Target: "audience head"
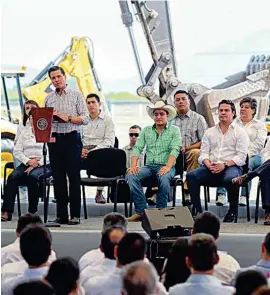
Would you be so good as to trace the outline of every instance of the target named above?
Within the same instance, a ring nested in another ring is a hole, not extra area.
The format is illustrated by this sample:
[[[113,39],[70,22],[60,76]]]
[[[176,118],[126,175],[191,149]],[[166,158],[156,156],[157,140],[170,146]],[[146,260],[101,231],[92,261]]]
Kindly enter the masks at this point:
[[[123,272],[123,295],[151,295],[155,294],[157,286],[158,280],[158,275],[155,269],[151,263],[147,263],[142,261],[136,261],[124,267]]]
[[[129,133],[130,145],[133,146],[134,146],[141,131],[141,127],[138,125],[132,125],[129,129]]]
[[[243,98],[240,102],[240,118],[244,120],[251,120],[253,119],[257,111],[257,100],[249,97],[245,97],[247,98]]]
[[[219,235],[220,226],[220,222],[218,218],[214,213],[207,211],[202,213],[197,216],[194,222],[193,229],[193,234],[203,233],[208,234],[213,236],[215,240],[218,239]]]
[[[176,240],[173,244],[171,249],[170,250],[167,260],[165,262],[165,266],[163,272],[165,278],[164,283],[164,285],[168,291],[170,287],[171,287],[179,283],[182,283],[186,281],[190,274],[190,271],[186,264],[186,258],[188,254],[188,240],[184,238],[181,237]]]
[[[94,114],[98,113],[101,105],[100,97],[96,94],[95,93],[91,93],[87,95],[86,102],[88,110],[90,114]]]
[[[184,90],[179,90],[175,92],[174,97],[174,104],[179,114],[183,114],[187,113],[190,107],[190,101],[188,93]]]
[[[26,123],[29,117],[29,114],[33,106],[35,107],[39,107],[38,103],[36,101],[32,100],[28,100],[24,103],[23,114],[23,125],[26,126]]]
[[[235,295],[249,295],[253,293],[256,289],[262,286],[267,286],[267,281],[264,275],[261,273],[257,271],[253,270],[249,270],[241,273],[236,277],[235,289],[236,289]]]
[[[219,104],[218,107],[219,120],[221,123],[230,124],[236,117],[236,109],[234,103],[230,100],[223,99]]]
[[[116,225],[124,228],[125,230],[127,227],[127,220],[125,216],[121,214],[116,212],[111,212],[113,213],[109,213],[106,215],[105,216],[103,220],[103,228],[102,230],[103,232],[110,228],[111,226]]]
[[[270,288],[269,288],[266,286],[262,286],[258,288],[250,295],[270,295]]]
[[[74,292],[78,288],[78,284],[77,283],[79,279],[80,272],[78,263],[73,259],[69,257],[67,258],[62,258],[58,259],[51,264],[50,268],[46,277],[45,276],[45,280],[51,284],[55,291],[55,295],[65,295],[70,294],[73,290]]]
[[[265,237],[264,242],[263,241],[261,249],[262,255],[262,259],[267,260],[269,260],[270,258],[270,231]]]
[[[117,226],[112,226],[112,227],[108,229],[104,232],[102,234],[101,243],[100,248],[106,258],[111,259],[115,259],[114,254],[114,250],[115,246],[119,244],[120,241],[124,236],[126,232],[124,228]]]
[[[30,224],[43,224],[43,223],[39,215],[35,214],[28,213],[19,217],[17,224],[16,233],[17,236],[19,237],[22,231]]]
[[[46,263],[51,253],[51,248],[52,238],[50,233],[48,229],[42,225],[38,224],[30,224],[21,232],[20,239],[20,250],[22,256],[29,266],[36,267],[41,266]]]
[[[142,260],[145,258],[146,250],[146,242],[143,236],[137,233],[127,233],[122,239],[119,243],[119,245],[115,247],[115,255],[117,260],[118,266],[123,266],[136,261]]]
[[[203,273],[207,272],[212,274],[214,266],[218,263],[219,259],[217,252],[217,247],[214,238],[210,235],[200,233],[202,234],[197,234],[193,235],[189,241],[189,245],[188,256],[186,260],[187,261],[187,265],[190,269],[192,274],[193,273],[199,272]]]
[[[51,285],[46,282],[40,280],[38,281],[32,281],[23,283],[15,287],[13,291],[13,295],[56,295]]]

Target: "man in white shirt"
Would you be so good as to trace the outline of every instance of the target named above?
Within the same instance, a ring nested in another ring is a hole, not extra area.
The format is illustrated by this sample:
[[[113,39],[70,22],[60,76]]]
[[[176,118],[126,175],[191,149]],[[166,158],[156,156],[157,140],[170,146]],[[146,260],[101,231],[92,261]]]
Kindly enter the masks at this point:
[[[28,213],[19,217],[17,224],[16,233],[17,239],[12,243],[2,248],[1,249],[1,265],[2,267],[7,264],[13,263],[16,262],[23,261],[23,258],[21,254],[20,247],[19,242],[20,244],[20,235],[23,230],[30,224],[41,224],[43,223],[39,215]],[[53,250],[49,258],[52,261],[56,259],[56,255],[54,251]],[[3,268],[2,269],[2,274],[3,272]]]
[[[200,186],[205,185],[214,186],[218,185],[226,188],[228,192],[228,199],[230,203],[230,207],[223,221],[226,222],[233,222],[235,218],[235,214],[237,209],[237,200],[240,189],[232,184],[232,179],[241,175],[242,171],[241,166],[245,165],[248,152],[249,140],[247,133],[240,127],[233,122],[236,115],[236,111],[235,106],[231,100],[222,100],[219,104],[218,110],[219,116],[219,123],[206,131],[203,137],[201,147],[199,161],[204,166],[192,171],[187,174],[187,180],[193,206],[193,207],[197,212],[201,213],[202,209],[200,197]]]
[[[115,142],[115,129],[114,124],[111,118],[105,113],[100,109],[101,103],[99,96],[96,94],[92,93],[87,96],[86,101],[87,107],[89,112],[90,120],[88,124],[82,127],[81,134],[83,146],[82,153],[82,159],[86,159],[89,152],[94,149],[97,149],[113,147]],[[106,201],[103,195],[103,191],[104,187],[98,187],[95,199],[96,203],[100,203],[104,204]],[[85,161],[82,161],[82,169],[86,169]]]
[[[219,258],[219,262],[214,266],[214,271],[213,275],[217,278],[224,284],[229,285],[232,279],[235,275],[236,271],[240,269],[240,266],[236,259],[234,258],[226,252],[222,251],[218,251]],[[192,233],[194,234],[203,233],[208,234],[213,236],[216,241],[219,238],[220,222],[218,218],[214,213],[208,211],[202,213],[197,216],[194,222],[193,229]]]
[[[217,252],[217,247],[213,237],[207,234],[194,234],[189,241],[189,251],[186,260],[187,265],[191,272],[191,275],[185,283],[178,284],[174,286],[169,289],[169,295],[179,295],[177,294],[186,295],[192,294],[209,295],[225,295],[234,294],[234,288],[232,287],[222,285],[222,282],[213,275],[214,271],[214,267],[219,261],[219,256]]]
[[[94,249],[86,253],[80,258],[79,263],[80,271],[82,272],[86,267],[91,266],[93,267],[98,265],[101,264],[104,258],[104,254],[99,247],[98,249]],[[109,213],[104,217],[103,224],[102,232],[104,232],[110,228],[112,226],[119,226],[126,230],[127,228],[127,221],[126,217],[121,214],[116,212],[111,212],[113,213]]]
[[[85,291],[86,295],[106,295],[108,294],[113,295],[117,295],[121,294],[122,286],[122,271],[124,266],[136,261],[144,260],[146,253],[146,242],[144,238],[140,234],[136,233],[127,233],[122,239],[119,243],[119,245],[114,248],[114,254],[117,262],[117,266],[113,272],[108,275],[106,273],[102,276],[98,277],[97,276],[93,282],[87,282],[84,286]],[[162,292],[161,292],[158,294],[167,294]]]
[[[13,289],[18,285],[25,282],[42,279],[47,273],[49,268],[48,259],[51,253],[51,245],[52,239],[49,230],[42,225],[35,224],[31,224],[22,231],[20,238],[20,247],[22,256],[28,265],[28,268],[24,272],[24,273],[14,278],[10,278],[2,279],[1,290],[1,295],[13,295]]]
[[[102,233],[101,243],[100,246],[100,250],[104,253],[104,257],[99,264],[94,266],[90,265],[85,268],[81,271],[80,278],[80,282],[83,287],[86,284],[94,281],[96,277],[103,276],[105,272],[107,275],[111,273],[115,269],[116,265],[116,261],[114,255],[114,247],[119,244],[120,240],[123,238],[126,233],[125,229],[118,226],[113,226]]]

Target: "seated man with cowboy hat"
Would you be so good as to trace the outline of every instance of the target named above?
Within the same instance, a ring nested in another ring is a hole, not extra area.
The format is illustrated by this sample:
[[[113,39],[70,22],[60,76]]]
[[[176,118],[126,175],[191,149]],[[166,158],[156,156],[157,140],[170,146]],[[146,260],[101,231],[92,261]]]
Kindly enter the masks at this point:
[[[131,196],[134,202],[136,213],[129,218],[128,221],[141,221],[144,211],[147,207],[146,203],[146,199],[142,188],[141,181],[151,176],[156,177],[158,185],[157,201],[156,206],[158,208],[166,208],[170,187],[170,181],[175,175],[175,170],[174,165],[180,151],[181,139],[179,128],[170,124],[169,121],[173,119],[176,115],[176,110],[172,105],[168,105],[161,101],[157,101],[153,107],[147,106],[147,113],[154,121],[154,125],[145,127],[140,134],[133,149],[133,155],[131,161],[131,166],[127,171],[127,179],[130,189]],[[137,163],[144,148],[146,152],[146,165],[140,168]]]

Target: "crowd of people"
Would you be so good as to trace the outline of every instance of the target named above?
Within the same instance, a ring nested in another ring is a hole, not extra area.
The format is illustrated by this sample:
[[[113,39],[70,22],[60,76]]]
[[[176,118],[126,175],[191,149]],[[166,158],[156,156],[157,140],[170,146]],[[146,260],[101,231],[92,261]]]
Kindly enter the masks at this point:
[[[270,277],[270,231],[265,237],[261,245],[261,258],[256,264],[246,268],[242,268],[236,258],[225,252],[218,249],[217,244],[220,228],[220,222],[217,216],[207,211],[198,215],[195,219],[191,237],[180,237],[175,240],[170,249],[167,257],[164,257],[164,265],[159,274],[147,255],[147,241],[141,234],[134,232],[129,232],[127,228],[128,220],[119,213],[109,213],[104,217],[99,248],[91,250],[83,255],[78,262],[69,257],[57,258],[58,254],[53,251],[52,236],[48,228],[44,226],[39,216],[29,213],[24,215],[19,218],[16,231],[17,239],[12,243],[2,248],[1,254],[2,274],[1,294],[6,295],[54,295],[121,295],[147,295],[216,294],[254,295],[269,294],[268,281]]]
[[[218,123],[209,129],[204,117],[190,109],[190,99],[186,90],[178,90],[174,95],[174,106],[161,101],[147,107],[147,112],[154,124],[143,128],[137,125],[132,125],[129,130],[130,143],[124,149],[127,161],[126,181],[129,188],[129,194],[135,205],[135,213],[129,217],[129,221],[141,221],[148,203],[155,204],[157,208],[166,208],[170,195],[170,183],[175,174],[175,163],[181,152],[187,173],[184,185],[184,205],[192,205],[195,216],[203,211],[200,196],[200,185],[218,186],[216,194],[216,205],[221,206],[225,205],[228,194],[229,208],[223,222],[234,222],[238,205],[246,206],[247,191],[243,187],[239,198],[239,186],[247,182],[249,191],[252,177],[259,176],[262,196],[262,204],[265,211],[264,225],[270,225],[270,140],[266,144],[267,132],[265,123],[256,119],[257,103],[255,99],[247,97],[240,100],[240,113],[237,118],[235,105],[231,100],[223,99],[218,106]],[[80,172],[87,168],[87,155],[94,150],[115,147],[115,127],[111,118],[102,110],[100,98],[97,94],[89,94],[85,100],[80,91],[67,87],[65,71],[60,67],[52,66],[47,73],[56,89],[45,98],[45,106],[54,108],[54,120],[52,128],[53,142],[48,143],[49,154],[46,176],[53,176],[54,193],[57,205],[57,215],[54,223],[76,225],[80,223],[81,207]],[[31,108],[38,107],[37,102],[27,101],[24,107],[23,123],[19,125],[13,155],[20,163],[8,178],[3,201],[1,221],[11,220],[18,186],[28,185],[29,213],[37,212],[40,189],[39,182],[43,175],[42,144],[35,141]],[[95,198],[96,202],[102,204],[106,202],[103,192],[104,187],[98,187]],[[141,183],[149,177],[156,179],[154,187],[149,186],[145,194]],[[242,176],[243,168],[247,163],[249,173]],[[70,209],[68,213],[68,202]]]

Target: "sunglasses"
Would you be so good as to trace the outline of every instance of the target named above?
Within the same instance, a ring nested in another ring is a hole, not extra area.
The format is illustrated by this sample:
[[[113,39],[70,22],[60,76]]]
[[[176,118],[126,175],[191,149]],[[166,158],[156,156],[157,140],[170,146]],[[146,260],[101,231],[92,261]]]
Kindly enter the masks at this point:
[[[129,136],[132,137],[138,137],[140,135],[137,133],[129,133]]]

